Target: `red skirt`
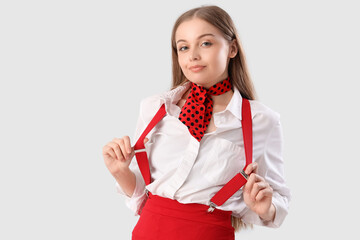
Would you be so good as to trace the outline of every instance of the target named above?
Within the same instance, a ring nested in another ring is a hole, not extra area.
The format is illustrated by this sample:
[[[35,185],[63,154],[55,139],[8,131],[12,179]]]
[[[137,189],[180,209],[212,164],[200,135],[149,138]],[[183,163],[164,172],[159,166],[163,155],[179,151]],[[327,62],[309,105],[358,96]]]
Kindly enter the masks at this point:
[[[178,202],[178,201],[150,194],[148,199],[143,209],[139,219],[132,233],[132,240],[139,240],[197,240],[201,239],[212,240],[234,240],[235,238],[234,229],[231,223],[231,211],[224,211],[216,209],[212,213],[208,213],[207,210],[209,206],[201,204],[183,204]]]

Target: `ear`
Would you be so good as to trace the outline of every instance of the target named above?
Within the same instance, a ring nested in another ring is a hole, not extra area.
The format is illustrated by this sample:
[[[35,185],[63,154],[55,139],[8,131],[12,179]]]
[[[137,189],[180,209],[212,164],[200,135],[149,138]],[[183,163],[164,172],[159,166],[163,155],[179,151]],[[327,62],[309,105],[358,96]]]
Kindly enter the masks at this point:
[[[229,47],[229,56],[230,58],[234,58],[237,54],[238,53],[238,49],[236,39],[234,39],[230,42]]]

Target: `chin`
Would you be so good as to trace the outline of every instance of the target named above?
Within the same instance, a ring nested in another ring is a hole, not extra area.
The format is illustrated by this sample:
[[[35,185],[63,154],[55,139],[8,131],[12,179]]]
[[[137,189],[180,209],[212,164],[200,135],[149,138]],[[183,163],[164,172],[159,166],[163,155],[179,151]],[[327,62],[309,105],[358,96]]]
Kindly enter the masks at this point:
[[[202,85],[201,86],[209,84],[208,78],[201,77],[197,76],[193,77],[195,76],[190,76],[192,77],[187,77],[187,78],[189,81],[198,85]]]

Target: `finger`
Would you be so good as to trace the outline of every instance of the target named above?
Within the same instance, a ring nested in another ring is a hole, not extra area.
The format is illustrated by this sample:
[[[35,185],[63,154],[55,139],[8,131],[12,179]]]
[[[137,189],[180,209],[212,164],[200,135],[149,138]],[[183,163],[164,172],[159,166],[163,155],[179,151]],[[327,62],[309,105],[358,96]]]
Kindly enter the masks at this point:
[[[124,160],[128,160],[130,156],[130,155],[127,151],[125,144],[125,142],[124,138],[122,138],[118,140],[119,144],[119,145],[122,153],[124,157]]]
[[[144,144],[146,144],[149,140],[150,139],[146,138],[144,140]]]
[[[265,182],[264,178],[258,175],[259,174],[251,173],[247,181],[247,182],[244,187],[244,191],[245,191],[250,194],[253,188],[253,185],[258,182]]]
[[[261,182],[259,181],[266,182],[264,178],[261,176],[257,174],[254,173],[250,174],[255,176],[255,182]]]
[[[121,150],[120,145],[121,143],[120,139],[114,139],[113,142],[110,143],[110,145],[113,149],[116,155],[117,159],[118,160],[123,161],[125,158]]]
[[[251,191],[250,198],[254,201],[255,201],[257,196],[261,190],[266,189],[268,186],[269,185],[265,182],[263,182],[259,181],[261,182],[256,182],[254,183],[252,188]]]
[[[256,174],[251,174],[248,178],[248,179],[244,187],[244,192],[248,192],[246,193],[250,194],[254,184],[256,180]]]
[[[103,155],[108,155],[113,159],[115,159],[113,160],[117,159],[116,155],[112,148],[108,145],[106,145],[105,147],[104,145],[103,151]]]
[[[249,164],[246,169],[245,172],[246,174],[250,175],[252,173],[257,173],[258,164],[256,162],[252,162],[254,163]]]
[[[129,136],[126,136],[122,139],[124,139],[124,142],[126,151],[128,154],[129,155],[132,153],[133,149],[132,149],[130,140]]]
[[[270,186],[260,191],[259,192],[256,196],[255,199],[257,201],[261,201],[263,198],[268,197],[272,197],[273,193],[273,190]]]

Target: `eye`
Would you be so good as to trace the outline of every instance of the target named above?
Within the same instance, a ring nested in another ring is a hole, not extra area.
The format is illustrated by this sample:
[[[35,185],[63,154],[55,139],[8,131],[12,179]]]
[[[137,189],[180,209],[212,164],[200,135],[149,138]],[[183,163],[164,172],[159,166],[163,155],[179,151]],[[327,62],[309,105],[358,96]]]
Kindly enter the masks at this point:
[[[180,51],[184,51],[188,49],[187,46],[182,46],[184,47],[181,47],[177,50]]]
[[[203,41],[202,46],[211,46],[213,44],[210,42],[204,42]]]

